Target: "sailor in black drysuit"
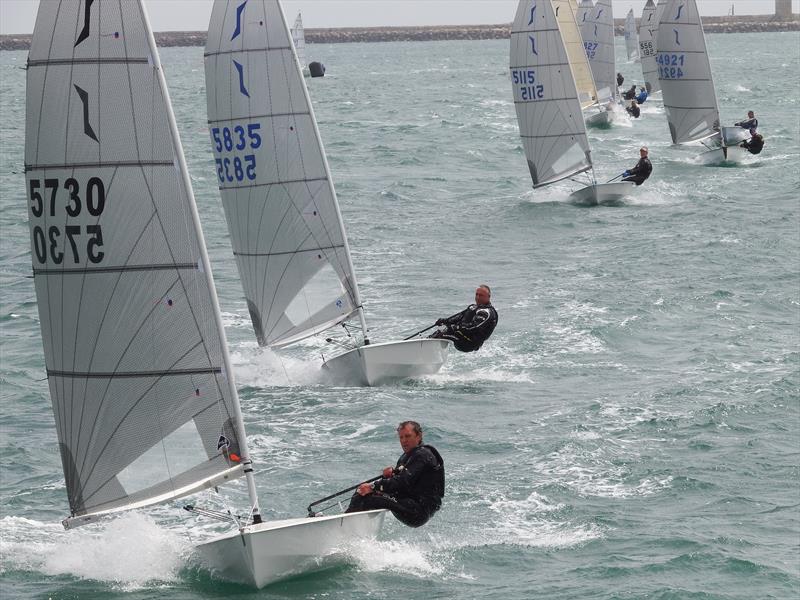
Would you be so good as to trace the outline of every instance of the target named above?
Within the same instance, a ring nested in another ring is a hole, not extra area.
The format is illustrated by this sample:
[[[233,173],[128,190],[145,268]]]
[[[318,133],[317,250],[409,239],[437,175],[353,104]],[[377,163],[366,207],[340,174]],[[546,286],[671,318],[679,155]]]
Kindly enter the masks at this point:
[[[758,125],[758,121],[755,117],[753,111],[748,111],[747,115],[748,119],[735,123],[734,126],[749,130],[753,129],[757,129]]]
[[[739,146],[747,150],[752,154],[758,154],[762,151],[764,144],[764,140],[762,135],[757,133],[756,128],[750,129],[751,137],[749,140],[745,140],[740,143]]]
[[[487,339],[491,336],[497,324],[498,316],[496,311],[490,302],[491,292],[488,286],[482,285],[476,289],[475,302],[459,313],[450,317],[438,319],[436,325],[446,327],[433,333],[430,337],[435,338],[447,339],[453,341],[456,349],[462,352],[470,352],[478,350]]]
[[[642,184],[650,175],[652,171],[652,165],[648,157],[648,150],[645,146],[640,149],[640,158],[635,167],[624,172],[622,181],[632,181],[638,186]]]
[[[624,82],[624,78],[621,73],[618,72],[616,76],[617,86],[620,87],[622,86]]]
[[[641,113],[640,107],[638,105],[637,100],[633,99],[630,106],[626,107],[627,113],[633,118],[639,118]]]
[[[636,87],[634,84],[630,89],[623,93],[623,99],[626,100],[633,100],[635,99],[637,95],[636,91]]]
[[[405,421],[398,426],[397,430],[403,452],[395,467],[386,467],[383,471],[383,477],[375,482],[361,484],[353,496],[346,513],[378,509],[389,509],[400,522],[412,527],[418,527],[425,524],[440,508],[445,486],[445,475],[443,459],[439,453],[433,446],[422,443],[422,428],[416,421]]]

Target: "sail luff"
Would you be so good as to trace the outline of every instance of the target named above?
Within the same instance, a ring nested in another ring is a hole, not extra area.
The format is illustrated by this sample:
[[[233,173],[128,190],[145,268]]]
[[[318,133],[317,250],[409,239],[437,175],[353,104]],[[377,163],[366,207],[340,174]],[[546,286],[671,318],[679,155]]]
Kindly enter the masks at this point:
[[[679,144],[700,140],[720,132],[718,104],[702,24],[695,0],[668,0],[659,25],[657,62],[665,110],[673,143]]]
[[[160,58],[144,0],[138,0],[144,23],[152,62],[158,77],[165,103],[174,152],[179,164],[179,171],[188,199],[191,220],[198,243],[198,248],[208,286],[213,318],[219,338],[224,369],[223,377],[228,384],[229,393],[241,453],[240,457],[247,485],[252,515],[255,522],[260,522],[260,511],[253,470],[242,413],[233,373],[226,336],[208,254],[186,161]]]
[[[634,14],[632,9],[630,9],[626,17],[624,32],[625,37],[627,57],[629,61],[634,61],[639,59],[639,40],[635,22]]]
[[[516,112],[523,145],[534,188],[592,169],[591,153],[576,86],[557,16],[552,0],[520,0],[511,33],[510,48],[510,71]]]
[[[311,121],[320,150],[324,169],[332,198],[336,216],[341,234],[350,278],[349,284],[358,313],[363,335],[364,343],[369,344],[367,325],[361,299],[348,239],[329,165],[311,100],[307,87],[300,71],[301,79],[301,86],[311,117]],[[277,4],[284,26],[288,33],[289,27],[280,0],[274,0]],[[301,71],[296,49],[292,43],[292,50],[297,68]]]

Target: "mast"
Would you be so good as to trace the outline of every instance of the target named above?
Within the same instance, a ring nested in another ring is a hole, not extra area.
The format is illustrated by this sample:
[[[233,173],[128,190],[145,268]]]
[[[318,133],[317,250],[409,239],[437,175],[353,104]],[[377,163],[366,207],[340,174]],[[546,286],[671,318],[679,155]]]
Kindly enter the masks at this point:
[[[192,187],[166,82],[148,14],[143,0],[137,0],[144,21],[147,25],[146,30],[152,65],[157,74],[158,79],[165,102],[173,146],[173,150],[179,164],[180,175],[188,197],[192,222],[197,237],[203,270],[209,286],[209,291],[216,327],[220,337],[222,357],[226,372],[225,377],[229,387],[240,449],[242,454],[241,461],[245,475],[254,523],[261,523],[261,517],[251,462],[239,399],[234,380],[225,332],[220,316],[220,308],[211,270],[210,262],[204,240]]]
[[[364,346],[369,344],[367,325],[364,313],[348,240],[329,165],[307,87],[303,80],[302,87],[304,96],[308,105],[315,134],[320,146],[324,169],[329,183],[338,224],[342,233],[344,249],[348,268],[352,278],[351,282],[353,293],[353,298],[355,302],[363,335]],[[276,0],[277,4],[284,26],[288,30],[288,24],[280,1]],[[292,52],[295,58],[295,62],[300,70],[296,47],[292,44]]]

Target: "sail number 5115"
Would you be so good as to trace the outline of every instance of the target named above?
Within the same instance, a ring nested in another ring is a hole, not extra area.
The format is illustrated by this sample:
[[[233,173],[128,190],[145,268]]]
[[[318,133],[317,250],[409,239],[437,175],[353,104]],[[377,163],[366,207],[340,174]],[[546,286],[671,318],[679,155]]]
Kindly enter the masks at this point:
[[[513,84],[518,87],[521,101],[533,101],[543,99],[544,95],[544,86],[536,81],[535,69],[513,69],[511,72]]]

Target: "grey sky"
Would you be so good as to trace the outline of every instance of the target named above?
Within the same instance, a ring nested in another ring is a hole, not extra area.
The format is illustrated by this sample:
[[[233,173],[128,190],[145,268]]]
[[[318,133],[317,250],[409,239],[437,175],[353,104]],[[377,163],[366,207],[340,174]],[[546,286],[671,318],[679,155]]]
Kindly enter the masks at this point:
[[[302,11],[304,24],[308,28],[375,26],[486,24],[510,23],[514,16],[517,0],[284,0],[283,5],[287,18],[291,20],[298,11]],[[213,0],[145,0],[154,31],[193,30],[206,30]],[[32,33],[39,0],[0,0],[0,34]],[[773,14],[775,0],[698,0],[701,15],[726,15],[734,4],[736,14]],[[623,17],[631,7],[639,17],[646,0],[613,0],[615,17]],[[800,0],[792,0],[793,12],[800,10]]]

